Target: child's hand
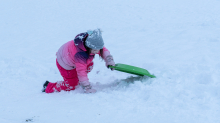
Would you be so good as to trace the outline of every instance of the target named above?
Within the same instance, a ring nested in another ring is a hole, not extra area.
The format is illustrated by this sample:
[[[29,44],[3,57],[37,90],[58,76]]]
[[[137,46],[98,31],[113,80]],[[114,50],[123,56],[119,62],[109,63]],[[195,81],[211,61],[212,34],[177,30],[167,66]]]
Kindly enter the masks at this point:
[[[113,66],[115,66],[115,63],[112,56],[110,55],[109,55],[105,58],[106,66],[108,69],[110,65]],[[111,70],[114,70],[114,68],[111,68]]]
[[[83,86],[84,92],[87,93],[95,93],[97,91],[94,89],[92,89],[91,85],[86,85],[88,86]]]
[[[94,89],[90,89],[92,88],[84,90],[85,93],[94,93],[98,92]]]
[[[84,82],[80,82],[80,84],[82,87],[85,93],[95,93],[96,91],[97,90],[93,89],[92,88],[89,81],[82,81]]]

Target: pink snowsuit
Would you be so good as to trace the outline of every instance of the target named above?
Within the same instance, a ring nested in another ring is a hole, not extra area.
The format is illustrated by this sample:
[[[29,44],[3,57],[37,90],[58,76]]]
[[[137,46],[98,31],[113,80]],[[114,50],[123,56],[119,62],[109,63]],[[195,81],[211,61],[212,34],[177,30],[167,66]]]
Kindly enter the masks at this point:
[[[90,84],[89,81],[87,74],[92,70],[93,66],[93,61],[95,54],[89,54],[89,56],[86,52],[86,48],[84,47],[84,43],[88,35],[87,33],[82,33],[78,35],[77,35],[74,40],[72,40],[66,43],[60,47],[56,55],[57,55],[57,59],[56,63],[59,70],[61,74],[64,79],[64,81],[53,83],[50,82],[47,86],[46,90],[44,91],[47,93],[59,92],[62,90],[68,91],[73,90],[75,89],[75,85],[76,87],[80,82],[84,82],[87,81],[87,85]],[[103,47],[103,54],[102,58],[105,59],[110,53],[106,47]],[[99,53],[98,53],[99,55],[101,54]]]

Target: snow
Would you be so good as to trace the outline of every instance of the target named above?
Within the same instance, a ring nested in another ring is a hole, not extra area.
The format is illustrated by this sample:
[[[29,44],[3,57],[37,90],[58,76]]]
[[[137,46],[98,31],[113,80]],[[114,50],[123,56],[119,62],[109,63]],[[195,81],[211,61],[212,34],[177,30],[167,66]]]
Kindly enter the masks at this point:
[[[165,1],[161,0],[129,0],[125,1],[121,0],[113,0],[109,1],[101,0],[92,0],[88,1],[74,0],[57,1],[49,0],[44,1],[14,0],[0,1],[0,52],[0,123],[22,123],[26,122],[45,123],[71,123],[75,122],[80,123],[132,123],[136,122],[143,123],[216,123],[220,122],[220,54],[220,13],[220,0],[169,0]],[[97,89],[97,93],[93,94],[84,94],[80,88],[74,91],[49,94],[41,93],[43,83],[47,80],[55,82],[63,79],[55,65],[56,53],[60,46],[68,41],[72,40],[76,35],[89,29],[101,28],[104,32],[102,33],[105,45],[110,51],[113,56],[116,63],[122,63],[144,68],[157,77],[153,79],[144,79],[125,73],[106,69],[104,61],[100,60],[97,55],[94,60],[95,64],[93,71],[89,75],[93,88]]]

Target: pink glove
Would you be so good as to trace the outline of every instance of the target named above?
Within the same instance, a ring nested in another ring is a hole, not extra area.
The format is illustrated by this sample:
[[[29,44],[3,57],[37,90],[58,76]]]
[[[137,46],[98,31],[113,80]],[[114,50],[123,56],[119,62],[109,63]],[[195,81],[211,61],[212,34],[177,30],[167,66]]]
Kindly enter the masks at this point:
[[[93,89],[92,88],[89,81],[84,81],[80,82],[80,84],[82,87],[84,91],[84,93],[95,93],[96,91],[97,90]]]
[[[107,69],[108,67],[109,69],[109,65],[114,66],[115,66],[115,63],[112,56],[110,55],[108,55],[105,59]],[[111,68],[111,70],[114,70],[114,68]]]
[[[89,86],[83,86],[84,92],[85,93],[95,93],[98,92],[94,89],[92,89],[91,85],[87,85]]]

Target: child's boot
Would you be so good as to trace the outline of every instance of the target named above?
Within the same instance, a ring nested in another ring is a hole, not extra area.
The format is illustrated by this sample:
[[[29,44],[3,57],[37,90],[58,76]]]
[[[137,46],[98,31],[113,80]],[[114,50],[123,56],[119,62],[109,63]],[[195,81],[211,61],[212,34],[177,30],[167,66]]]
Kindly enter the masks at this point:
[[[49,81],[46,81],[43,85],[42,93],[43,91],[44,93],[46,89],[48,84],[49,84]]]

